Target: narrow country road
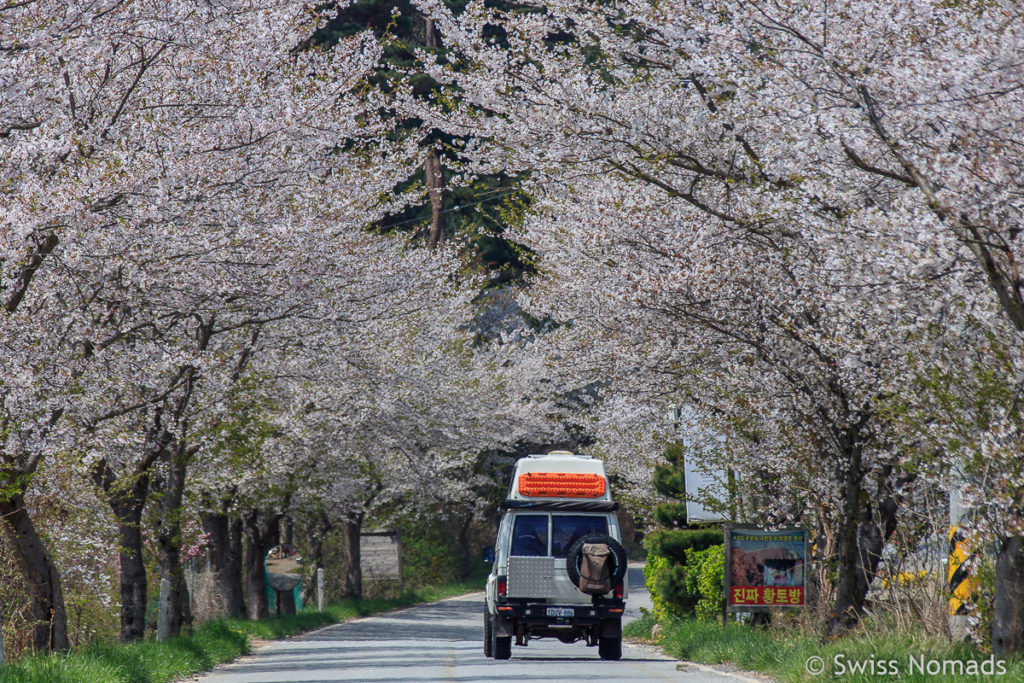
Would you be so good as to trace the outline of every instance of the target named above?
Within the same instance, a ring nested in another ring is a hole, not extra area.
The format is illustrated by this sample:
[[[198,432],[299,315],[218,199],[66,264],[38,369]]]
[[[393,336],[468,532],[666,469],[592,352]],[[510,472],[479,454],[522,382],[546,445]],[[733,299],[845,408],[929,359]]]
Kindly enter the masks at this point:
[[[204,683],[325,683],[339,681],[516,681],[671,681],[683,683],[735,683],[739,677],[689,665],[684,671],[677,670],[677,661],[663,657],[655,647],[624,644],[622,661],[600,661],[596,648],[577,643],[568,645],[549,639],[531,641],[527,647],[513,647],[511,660],[497,662],[482,655],[482,629],[483,593],[475,593],[461,597],[331,626],[291,639],[270,643],[248,656],[192,680]],[[626,621],[639,617],[639,606],[650,606],[640,567],[629,568],[630,595]]]

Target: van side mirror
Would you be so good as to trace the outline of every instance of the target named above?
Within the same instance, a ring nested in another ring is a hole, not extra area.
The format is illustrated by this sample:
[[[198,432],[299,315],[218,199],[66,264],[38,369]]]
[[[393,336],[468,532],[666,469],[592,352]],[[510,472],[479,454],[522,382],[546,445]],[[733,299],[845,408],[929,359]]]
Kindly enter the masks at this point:
[[[486,563],[493,563],[495,559],[495,555],[493,547],[488,546],[483,549],[483,561]]]

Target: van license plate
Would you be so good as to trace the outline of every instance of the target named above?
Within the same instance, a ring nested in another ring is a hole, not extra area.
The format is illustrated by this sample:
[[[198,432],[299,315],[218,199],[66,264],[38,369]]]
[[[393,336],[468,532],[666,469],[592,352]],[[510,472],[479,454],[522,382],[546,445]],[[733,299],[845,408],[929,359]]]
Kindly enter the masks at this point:
[[[548,607],[546,611],[547,616],[552,617],[574,617],[574,608],[554,607]]]

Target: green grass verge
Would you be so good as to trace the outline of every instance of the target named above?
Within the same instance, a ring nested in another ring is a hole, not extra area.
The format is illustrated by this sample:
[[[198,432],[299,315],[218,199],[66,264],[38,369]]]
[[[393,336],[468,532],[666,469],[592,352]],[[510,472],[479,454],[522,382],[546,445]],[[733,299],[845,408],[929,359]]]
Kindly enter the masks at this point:
[[[0,669],[0,683],[160,683],[205,670],[249,652],[252,638],[271,640],[358,617],[370,615],[395,608],[434,601],[482,589],[479,581],[471,581],[407,592],[396,598],[386,599],[348,600],[327,606],[324,611],[304,610],[293,616],[273,617],[255,621],[220,619],[203,624],[191,635],[168,640],[162,643],[147,640],[125,645],[96,643],[69,654],[24,657]]]
[[[628,638],[647,640],[651,637],[651,631],[653,627],[657,622],[652,613],[645,609],[641,608],[642,617],[623,626],[623,635]]]
[[[731,663],[745,670],[764,673],[786,682],[807,682],[829,679],[855,682],[904,681],[924,683],[954,683],[985,680],[1024,681],[1024,659],[1005,660],[999,669],[999,659],[982,654],[968,643],[954,643],[912,632],[898,631],[878,624],[866,623],[852,635],[823,645],[818,638],[780,629],[758,629],[732,622],[726,629],[717,623],[687,619],[664,622],[658,643],[668,653],[678,658],[708,664]],[[625,627],[624,635],[649,640],[655,620],[649,615]],[[996,676],[983,676],[991,669]]]

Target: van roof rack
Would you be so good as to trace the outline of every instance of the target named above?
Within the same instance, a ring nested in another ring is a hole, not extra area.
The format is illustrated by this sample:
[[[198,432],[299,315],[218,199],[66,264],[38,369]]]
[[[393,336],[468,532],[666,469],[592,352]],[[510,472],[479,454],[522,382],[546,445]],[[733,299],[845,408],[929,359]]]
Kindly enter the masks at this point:
[[[537,454],[531,454],[527,457],[536,458],[543,458],[549,456],[567,456],[592,459],[593,456],[582,454],[576,454],[570,451],[562,450],[554,450],[547,453]]]
[[[609,501],[577,500],[524,500],[506,499],[499,504],[499,510],[523,510],[546,511],[576,511],[599,512],[612,512],[619,509],[619,502]]]

